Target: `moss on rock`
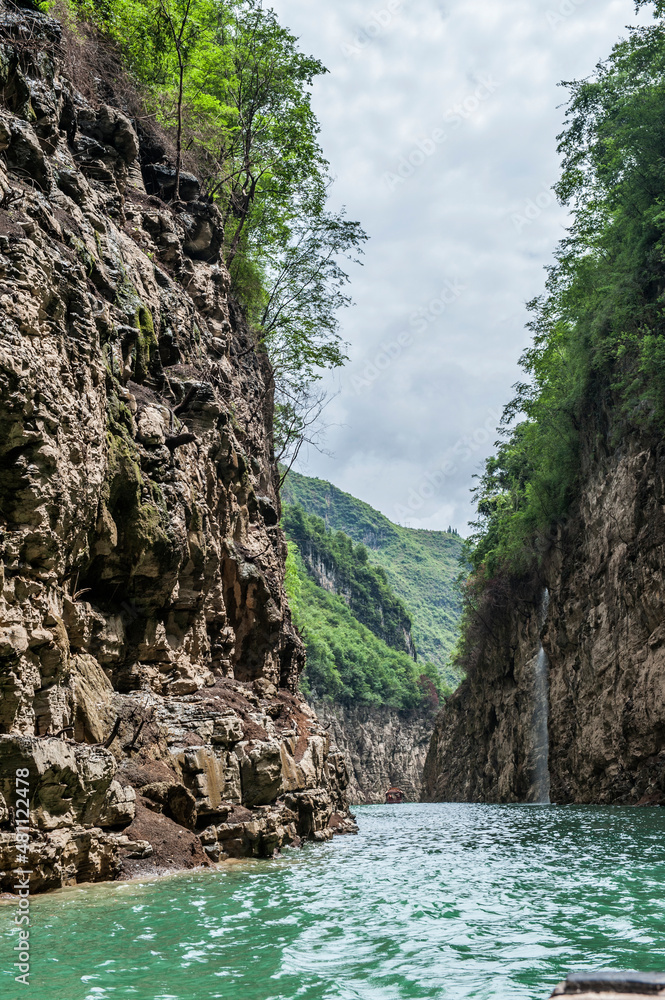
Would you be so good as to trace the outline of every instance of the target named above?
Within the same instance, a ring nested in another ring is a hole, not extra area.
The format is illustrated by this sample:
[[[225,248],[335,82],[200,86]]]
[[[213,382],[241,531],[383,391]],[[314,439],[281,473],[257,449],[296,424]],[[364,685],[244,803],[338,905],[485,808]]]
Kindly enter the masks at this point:
[[[153,362],[159,357],[158,344],[150,311],[145,306],[139,306],[136,315],[136,325],[139,332],[136,339],[133,370],[133,376],[136,382],[141,383],[147,379],[150,373]]]

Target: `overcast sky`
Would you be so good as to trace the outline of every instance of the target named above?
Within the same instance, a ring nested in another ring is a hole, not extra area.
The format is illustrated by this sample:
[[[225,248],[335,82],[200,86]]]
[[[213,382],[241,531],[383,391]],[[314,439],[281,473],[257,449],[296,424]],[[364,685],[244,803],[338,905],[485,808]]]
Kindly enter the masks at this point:
[[[327,411],[327,457],[309,449],[299,471],[327,479],[410,527],[446,529],[450,523],[464,535],[473,510],[469,490],[496,437],[495,428],[520,372],[517,361],[528,340],[525,303],[543,290],[546,266],[567,222],[550,189],[559,172],[556,136],[561,129],[566,92],[557,83],[588,75],[630,24],[650,22],[650,14],[635,15],[631,0],[379,0],[271,0],[280,18],[301,40],[301,48],[323,60],[330,72],[315,84],[314,107],[322,126],[322,143],[336,179],[331,202],[362,222],[370,237],[362,268],[352,268],[354,307],[341,315],[344,339],[350,342],[350,364],[326,383],[340,392]]]

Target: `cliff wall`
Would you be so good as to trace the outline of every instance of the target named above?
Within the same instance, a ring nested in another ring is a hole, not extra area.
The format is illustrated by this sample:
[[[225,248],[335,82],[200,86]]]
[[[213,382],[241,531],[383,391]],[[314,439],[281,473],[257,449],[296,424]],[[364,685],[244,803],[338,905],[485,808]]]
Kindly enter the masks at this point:
[[[282,589],[285,554],[271,436],[272,374],[229,294],[229,277],[219,256],[223,236],[219,212],[199,195],[197,179],[186,174],[179,206],[163,202],[173,177],[157,137],[135,127],[109,81],[99,82],[100,97],[82,95],[67,77],[58,22],[0,4],[0,855],[5,874],[17,866],[15,770],[27,771],[32,825],[27,853],[33,891],[144,870],[205,864],[230,856],[269,855],[282,846],[354,828],[347,811],[345,762],[314,714],[296,692],[304,656]]]
[[[551,534],[538,571],[528,578],[495,581],[486,592],[478,614],[473,651],[467,664],[468,678],[446,704],[437,721],[425,769],[424,796],[431,800],[510,802],[534,800],[536,767],[534,712],[535,668],[540,640],[549,660],[549,763],[552,802],[665,803],[665,490],[663,443],[636,432],[619,438],[607,415],[584,436],[581,459],[582,492],[565,525]],[[541,627],[540,612],[544,588],[551,594],[546,620]]]
[[[433,716],[397,711],[386,706],[365,706],[351,707],[314,702],[312,706],[335,746],[343,753],[350,778],[348,789],[349,800],[354,804],[384,803],[386,790],[393,785],[400,787],[409,802],[420,802],[422,787],[423,769],[432,734]]]

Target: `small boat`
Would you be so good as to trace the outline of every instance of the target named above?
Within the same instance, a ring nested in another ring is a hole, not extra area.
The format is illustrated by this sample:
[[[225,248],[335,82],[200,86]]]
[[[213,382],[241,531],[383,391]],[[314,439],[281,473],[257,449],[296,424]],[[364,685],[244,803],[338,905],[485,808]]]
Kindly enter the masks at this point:
[[[385,800],[386,804],[390,804],[403,803],[405,798],[404,793],[397,787],[390,787],[385,794]]]
[[[564,998],[574,994],[576,1000],[611,1000],[612,995],[618,999],[629,996],[632,1000],[643,1000],[647,997],[662,996],[665,991],[665,974],[656,972],[641,972],[603,969],[595,971],[571,973],[564,982],[560,983],[553,991],[552,998]]]

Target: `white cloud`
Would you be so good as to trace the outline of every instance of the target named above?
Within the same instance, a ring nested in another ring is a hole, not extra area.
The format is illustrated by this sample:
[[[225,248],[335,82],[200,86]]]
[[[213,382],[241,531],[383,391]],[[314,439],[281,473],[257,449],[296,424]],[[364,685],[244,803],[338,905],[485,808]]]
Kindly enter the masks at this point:
[[[362,268],[354,268],[352,291],[357,305],[342,316],[344,338],[351,343],[349,367],[328,380],[341,391],[329,408],[327,444],[333,457],[310,451],[301,470],[326,479],[413,527],[445,528],[451,523],[464,533],[472,511],[469,489],[496,436],[488,430],[521,374],[516,363],[527,342],[525,302],[543,290],[544,270],[566,225],[566,214],[547,193],[559,174],[555,136],[562,130],[564,93],[558,81],[586,76],[632,23],[648,23],[647,11],[636,18],[631,0],[405,0],[401,5],[384,0],[271,0],[282,22],[301,38],[302,49],[321,58],[331,72],[315,83],[314,107],[322,125],[321,140],[337,180],[331,197],[335,208],[343,204],[371,235]],[[390,185],[384,178],[439,128],[447,135],[406,178]],[[440,298],[447,281],[465,288],[434,316],[430,305]],[[390,347],[404,331],[414,336],[391,361]],[[481,82],[491,77],[497,86],[479,100],[473,99]],[[426,326],[412,318],[420,308],[428,315]],[[368,379],[365,372],[373,365],[378,375]]]

